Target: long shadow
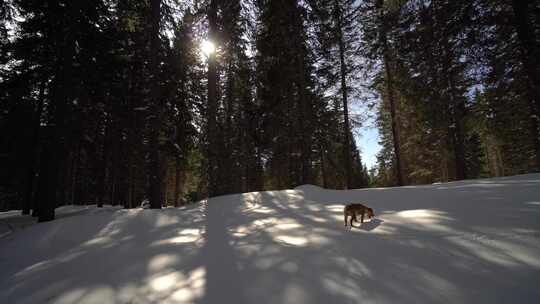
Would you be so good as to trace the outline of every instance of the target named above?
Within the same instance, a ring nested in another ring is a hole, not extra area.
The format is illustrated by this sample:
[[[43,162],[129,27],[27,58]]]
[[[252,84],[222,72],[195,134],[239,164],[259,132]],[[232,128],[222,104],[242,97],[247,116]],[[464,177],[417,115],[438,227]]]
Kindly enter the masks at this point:
[[[322,260],[321,250],[333,252],[340,239],[330,240],[324,245],[308,246],[310,234],[317,235],[308,229],[313,226],[307,217],[305,227],[298,227],[293,214],[267,193],[262,193],[255,201],[248,195],[235,195],[213,198],[208,202],[206,210],[206,222],[205,243],[200,255],[201,264],[206,270],[205,292],[199,303],[357,303],[353,295],[329,289],[327,285],[333,284],[333,276],[338,277],[341,270],[328,268],[329,262]],[[319,275],[321,266],[326,270],[324,280]],[[338,234],[345,231],[340,229]],[[355,284],[353,288],[360,287]]]
[[[196,210],[185,210],[182,214],[176,210],[118,210],[109,214],[104,213],[97,217],[75,216],[29,228],[21,237],[30,239],[18,239],[9,247],[9,252],[0,255],[0,302],[13,303],[40,303],[53,302],[76,303],[83,301],[101,303],[130,303],[134,302],[151,303],[192,301],[202,293],[201,288],[204,277],[196,259],[198,251],[202,245],[198,240],[199,230],[203,231],[203,221],[202,214]],[[63,231],[64,226],[74,228],[74,223],[80,223],[80,231],[72,232]],[[16,258],[17,253],[23,253],[20,259]],[[50,243],[49,247],[43,248],[46,242]],[[66,247],[66,241],[73,244]],[[57,250],[51,247],[57,245]]]
[[[341,213],[335,212],[333,217],[322,211],[325,201],[336,202],[336,196],[329,195],[322,202],[319,195],[310,196],[312,200],[305,199],[305,191],[295,191],[284,195],[278,192],[262,192],[260,200],[264,208],[273,211],[259,216],[256,211],[249,217],[256,222],[268,217],[274,220],[255,234],[259,248],[257,256],[253,255],[244,261],[251,264],[251,273],[256,274],[267,263],[264,273],[258,274],[275,278],[267,285],[275,290],[274,294],[286,295],[290,283],[301,300],[296,302],[325,302],[353,303],[359,298],[382,303],[395,303],[397,298],[403,303],[429,302],[433,303],[462,302],[466,299],[478,299],[484,302],[505,302],[512,294],[519,302],[531,303],[538,293],[531,282],[540,278],[540,272],[533,270],[540,265],[531,258],[540,252],[534,253],[530,236],[521,240],[505,239],[492,241],[477,232],[478,226],[464,224],[458,217],[465,211],[447,214],[440,218],[428,218],[424,225],[409,226],[383,221],[377,221],[355,230],[363,233],[348,233],[343,229]],[[280,237],[272,234],[272,226],[288,226],[291,219],[296,225],[294,229],[286,231],[290,245],[271,250],[264,256],[264,245],[278,242]],[[422,205],[438,206],[431,200],[444,198],[449,193],[439,193],[435,199],[420,189],[415,194],[421,194],[415,204],[394,202],[392,212]],[[479,218],[482,225],[497,227],[495,218]],[[444,235],[427,231],[431,224],[444,229]],[[385,234],[365,233],[379,227],[389,228]],[[293,271],[292,277],[302,277],[301,284],[290,280],[291,274],[285,275],[286,271]],[[442,207],[454,211],[450,206],[451,197],[447,197]],[[525,221],[514,227],[539,227]],[[316,279],[309,275],[309,269],[317,269]],[[513,287],[511,280],[520,281],[521,287]],[[494,290],[489,293],[476,293],[472,290]],[[383,204],[388,204],[388,195],[382,195]],[[248,235],[244,243],[251,243]],[[496,273],[507,273],[502,278]],[[397,194],[390,192],[392,199]],[[505,248],[514,248],[512,252]]]
[[[205,292],[202,298],[197,302],[204,303],[247,303],[243,294],[243,276],[238,268],[240,260],[237,256],[234,248],[231,246],[232,242],[229,232],[229,223],[232,217],[239,212],[237,203],[233,205],[226,203],[234,196],[236,201],[241,199],[241,195],[226,196],[211,198],[205,204],[206,229],[204,233],[204,244],[199,257],[202,264],[206,271],[205,282]]]
[[[79,302],[84,300],[102,303],[344,303],[372,302],[379,303],[506,303],[535,303],[540,296],[535,285],[540,279],[540,241],[531,233],[540,231],[537,205],[525,203],[537,200],[536,179],[528,177],[526,186],[498,181],[495,187],[474,186],[449,189],[436,189],[441,185],[369,191],[331,191],[315,188],[302,190],[226,196],[211,199],[205,207],[182,210],[117,211],[93,217],[83,215],[70,217],[26,229],[19,240],[0,240],[0,302],[13,303]],[[335,202],[367,202],[380,216],[350,231],[343,227],[342,206]],[[76,233],[63,233],[68,228],[78,227]],[[500,199],[487,201],[486,195]]]
[[[248,211],[244,210],[229,226],[234,242],[233,248],[237,253],[238,261],[242,269],[241,275],[245,278],[250,278],[243,283],[245,299],[252,303],[358,303],[352,294],[329,288],[329,284],[336,286],[340,284],[338,279],[341,269],[328,267],[332,262],[331,256],[340,242],[338,235],[345,232],[341,225],[339,232],[335,231],[337,223],[331,223],[317,227],[319,223],[308,217],[318,213],[307,209],[302,208],[294,210],[286,207],[288,202],[277,200],[268,192],[262,192],[256,200],[255,206]],[[321,233],[320,229],[324,230],[326,234],[337,237],[336,239],[326,238],[322,244],[317,244],[316,237]],[[360,287],[352,283],[351,289]],[[244,207],[248,199],[244,198]],[[324,214],[319,214],[321,220]],[[304,213],[306,217],[298,215]],[[334,231],[327,228],[332,227]]]

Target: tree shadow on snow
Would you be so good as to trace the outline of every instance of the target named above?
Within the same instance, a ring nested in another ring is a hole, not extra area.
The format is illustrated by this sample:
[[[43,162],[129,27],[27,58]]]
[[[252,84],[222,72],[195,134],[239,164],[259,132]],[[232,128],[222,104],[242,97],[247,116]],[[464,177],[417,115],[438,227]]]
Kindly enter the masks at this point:
[[[204,215],[199,205],[190,208],[154,210],[100,210],[93,216],[86,215],[72,216],[33,226],[21,232],[18,238],[10,240],[3,240],[2,247],[5,251],[0,252],[0,302],[13,303],[136,303],[190,302],[202,292],[204,272],[196,258],[202,245],[202,235],[204,231]]]
[[[309,187],[293,190],[256,192],[211,198],[203,204],[181,209],[146,210],[115,210],[89,215],[83,214],[29,227],[13,238],[0,239],[0,303],[76,303],[85,301],[99,303],[315,303],[463,303],[503,303],[508,302],[535,303],[540,296],[535,285],[540,279],[540,250],[538,216],[539,206],[525,202],[536,202],[540,176],[530,175],[524,185],[500,179],[495,187],[485,187],[479,182],[467,187],[465,183],[456,183],[454,188],[438,185],[370,191],[362,190],[338,191]],[[376,217],[349,231],[343,224],[343,202],[363,202],[375,209]]]
[[[540,244],[532,233],[539,228],[535,218],[535,210],[520,208],[509,204],[532,200],[539,183],[529,182],[529,186],[510,183],[495,187],[473,186],[442,190],[439,185],[390,189],[380,192],[358,190],[335,191],[318,188],[263,192],[214,198],[209,201],[208,207],[214,206],[222,211],[209,213],[208,225],[217,228],[221,237],[212,238],[209,232],[206,245],[220,262],[206,261],[208,286],[217,285],[221,281],[234,292],[228,293],[221,291],[222,302],[249,303],[355,303],[359,301],[383,303],[399,303],[500,302],[519,299],[519,302],[532,303],[540,294],[533,285],[540,277],[539,268]],[[365,202],[381,215],[349,231],[343,227],[343,202]],[[482,214],[475,212],[483,208],[466,204],[482,204],[486,193],[492,197],[501,197],[500,203],[493,204]],[[198,303],[212,303],[215,295],[205,294]],[[511,191],[514,185],[519,185],[519,192]],[[511,282],[521,282],[519,289]],[[222,275],[227,267],[230,276]],[[226,252],[221,260],[220,252]],[[210,224],[216,220],[220,225]]]

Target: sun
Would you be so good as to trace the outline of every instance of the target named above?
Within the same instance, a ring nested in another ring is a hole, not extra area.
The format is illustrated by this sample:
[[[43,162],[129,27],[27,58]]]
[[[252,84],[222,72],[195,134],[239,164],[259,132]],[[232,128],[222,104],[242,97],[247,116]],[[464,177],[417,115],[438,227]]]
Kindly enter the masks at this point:
[[[216,49],[214,43],[208,40],[204,40],[201,45],[201,51],[202,51],[204,55],[209,56],[214,53],[215,53]]]

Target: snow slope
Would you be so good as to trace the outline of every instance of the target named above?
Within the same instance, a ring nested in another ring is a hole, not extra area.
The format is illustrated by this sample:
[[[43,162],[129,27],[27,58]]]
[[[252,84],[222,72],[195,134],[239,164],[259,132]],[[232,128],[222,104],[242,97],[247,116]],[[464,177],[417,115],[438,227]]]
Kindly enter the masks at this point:
[[[0,238],[1,238],[17,230],[19,230],[35,224],[37,223],[37,219],[29,216],[21,216],[22,210],[13,210],[6,212],[0,212]],[[101,209],[96,208],[96,205],[88,205],[84,206],[78,205],[69,205],[65,206],[61,206],[55,210],[56,218],[58,219],[71,216],[78,215],[100,212]],[[113,207],[118,209],[118,207]]]
[[[0,238],[0,303],[297,303],[540,303],[540,173],[513,177],[466,181],[424,186],[341,191],[329,190],[307,185],[291,190],[258,192],[217,197],[203,204],[186,208],[156,210],[91,209],[13,232]],[[363,202],[375,209],[375,219],[349,231],[343,225],[342,207],[344,202]]]

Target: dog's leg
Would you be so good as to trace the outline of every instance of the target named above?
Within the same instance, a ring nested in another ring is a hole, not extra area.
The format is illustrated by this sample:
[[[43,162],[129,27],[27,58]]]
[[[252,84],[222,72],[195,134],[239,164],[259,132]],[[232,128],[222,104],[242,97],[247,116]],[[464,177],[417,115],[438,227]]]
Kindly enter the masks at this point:
[[[364,217],[364,213],[362,211],[361,218],[361,224],[363,224]]]

